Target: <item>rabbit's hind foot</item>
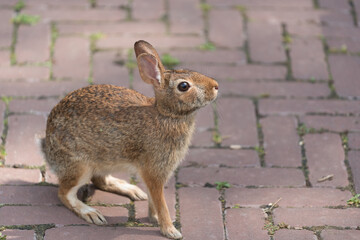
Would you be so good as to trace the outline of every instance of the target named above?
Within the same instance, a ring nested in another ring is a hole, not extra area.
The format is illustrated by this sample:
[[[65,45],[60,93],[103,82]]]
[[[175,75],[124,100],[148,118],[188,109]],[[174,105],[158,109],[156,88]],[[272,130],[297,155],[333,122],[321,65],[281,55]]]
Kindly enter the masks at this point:
[[[110,175],[105,175],[107,176],[95,176],[92,178],[92,182],[93,182],[95,186],[104,191],[106,191],[126,196],[133,200],[146,200],[148,199],[147,194],[140,189],[140,188],[135,185],[129,183],[124,180],[116,178]]]

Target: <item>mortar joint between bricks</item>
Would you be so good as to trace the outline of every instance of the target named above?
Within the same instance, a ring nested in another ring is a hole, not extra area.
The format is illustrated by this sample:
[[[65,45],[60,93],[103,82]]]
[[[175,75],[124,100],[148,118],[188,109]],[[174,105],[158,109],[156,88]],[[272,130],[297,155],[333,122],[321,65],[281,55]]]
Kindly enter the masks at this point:
[[[350,11],[353,21],[355,27],[358,27],[358,18],[356,10],[354,1],[352,0],[348,0],[348,2],[350,6]]]
[[[89,3],[91,8],[96,8],[97,6],[97,0],[88,0]]]
[[[97,42],[104,36],[102,33],[98,32],[96,33],[92,33],[89,37],[90,44],[89,45],[89,50],[90,54],[89,61],[89,71],[88,82],[90,85],[94,84],[93,74],[94,66],[94,56],[97,51]]]
[[[293,74],[292,65],[292,61],[290,52],[291,50],[290,46],[292,41],[290,33],[288,32],[286,23],[282,22],[284,23],[281,23],[282,33],[283,42],[282,43],[284,48],[286,59],[285,66],[286,64],[287,71],[286,76],[286,80],[291,81],[295,80]]]
[[[356,195],[354,179],[350,164],[348,157],[349,148],[348,141],[348,133],[346,132],[340,134],[341,139],[345,157],[344,160],[344,164],[345,164],[348,176],[348,179],[349,185],[346,187],[352,194],[354,197]]]
[[[323,49],[325,56],[325,61],[328,73],[329,80],[328,81],[328,86],[330,90],[330,95],[329,93],[328,99],[339,99],[339,96],[335,88],[334,82],[329,61],[329,47],[327,43],[326,38],[322,36],[321,39],[323,45]]]
[[[265,156],[266,154],[264,146],[264,135],[262,130],[262,126],[260,122],[260,120],[262,117],[259,112],[258,99],[259,98],[253,98],[252,100],[254,105],[256,121],[256,125],[258,140],[258,146],[255,146],[255,150],[258,154],[260,162],[260,166],[262,167],[266,167]]]
[[[246,7],[242,6],[236,6],[235,8],[238,10],[243,20],[243,29],[242,29],[244,36],[244,41],[243,46],[242,48],[245,54],[246,58],[246,62],[249,64],[253,63],[252,58],[251,60],[251,55],[249,43],[248,24],[249,20],[247,15],[247,11]]]
[[[205,41],[206,43],[210,42],[209,33],[209,13],[211,10],[211,4],[210,6],[207,2],[207,0],[202,0],[200,1],[200,5],[202,12],[202,16],[204,24],[203,33],[204,33]]]
[[[299,132],[299,129],[304,128],[302,127],[306,125],[305,124],[301,122],[299,116],[295,116],[297,121],[297,134],[299,138],[299,143],[298,141],[301,151],[301,168],[303,172],[305,180],[306,186],[307,187],[312,187],[312,185],[309,178],[309,173],[310,175],[308,164],[307,166],[307,161],[306,150],[305,145],[304,136],[306,133]]]
[[[55,51],[55,47],[56,41],[58,37],[58,30],[56,22],[52,21],[50,24],[50,31],[51,35],[50,46],[50,53],[49,60],[50,64],[49,75],[49,80],[54,80],[53,69],[55,60],[54,57]]]
[[[135,89],[133,88],[134,78],[134,69],[136,68],[137,64],[135,60],[134,59],[133,49],[128,49],[127,52],[127,56],[126,60],[125,65],[128,71],[129,81],[129,88],[131,89]]]
[[[170,5],[169,0],[163,0],[164,11],[164,15],[162,16],[160,20],[165,24],[166,34],[169,35],[170,35],[171,31],[171,27],[169,15],[170,10],[168,9],[170,8],[169,3]]]
[[[181,224],[181,220],[180,203],[179,193],[178,191],[181,186],[179,186],[178,181],[178,174],[180,169],[179,167],[175,170],[174,174],[175,182],[175,222],[173,223],[176,229],[180,231],[181,233],[181,228],[182,228]]]
[[[263,230],[267,230],[268,234],[270,237],[271,240],[277,231],[283,228],[288,228],[288,225],[284,223],[275,224],[274,219],[274,215],[273,213],[274,209],[278,207],[278,204],[281,199],[280,197],[276,202],[261,206],[261,210],[262,208],[264,215],[265,213],[265,218]]]
[[[10,97],[2,97],[1,100],[2,101],[5,103],[5,111],[3,117],[3,131],[1,134],[0,153],[0,166],[5,164],[6,150],[5,146],[6,144],[7,137],[9,128],[9,124],[8,124],[10,113],[9,105],[12,100],[12,98]]]
[[[211,104],[213,112],[214,120],[214,128],[212,131],[212,139],[215,148],[221,148],[222,142],[222,136],[220,130],[219,124],[220,119],[218,110],[217,105],[217,101],[216,101]]]
[[[220,204],[221,202],[222,217],[224,232],[224,240],[228,240],[228,234],[226,224],[226,213],[227,207],[226,207],[225,190],[226,192],[225,188],[223,188],[219,190],[220,195],[219,198]]]
[[[313,1],[313,5],[314,9],[319,9],[320,7],[319,0],[311,0]]]

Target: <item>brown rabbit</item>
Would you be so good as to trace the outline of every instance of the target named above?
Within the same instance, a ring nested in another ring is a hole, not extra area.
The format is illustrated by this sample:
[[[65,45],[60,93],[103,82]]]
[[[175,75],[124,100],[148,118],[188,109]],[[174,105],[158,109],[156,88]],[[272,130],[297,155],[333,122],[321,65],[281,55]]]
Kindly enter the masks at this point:
[[[46,136],[42,143],[43,151],[48,162],[57,175],[59,180],[58,196],[65,206],[90,223],[102,225],[107,223],[102,214],[97,210],[86,205],[77,198],[77,192],[80,187],[91,180],[96,187],[103,190],[127,196],[134,200],[142,200],[147,199],[147,195],[139,188],[122,180],[112,177],[111,173],[125,169],[134,170],[138,172],[146,184],[150,195],[149,202],[149,217],[152,221],[159,222],[161,233],[170,238],[178,239],[182,237],[181,233],[173,226],[164,197],[163,190],[164,185],[186,154],[194,128],[195,111],[210,103],[217,97],[218,85],[216,81],[196,72],[185,70],[165,70],[155,49],[148,43],[144,41],[137,41],[134,46],[141,78],[147,83],[152,84],[155,92],[155,98],[149,98],[133,90],[110,85],[94,85],[77,90],[69,94],[54,107],[47,120]]]

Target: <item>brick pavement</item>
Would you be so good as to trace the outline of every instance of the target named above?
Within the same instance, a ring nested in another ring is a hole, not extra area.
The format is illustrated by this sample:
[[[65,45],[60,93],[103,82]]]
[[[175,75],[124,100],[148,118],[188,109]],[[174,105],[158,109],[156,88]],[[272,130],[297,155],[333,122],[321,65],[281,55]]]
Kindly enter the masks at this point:
[[[360,84],[358,80],[360,63],[360,0],[188,0],[184,1],[166,0],[145,1],[137,0],[24,0],[25,4],[15,9],[16,0],[1,0],[0,5],[0,161],[0,232],[12,239],[163,239],[157,227],[147,221],[147,202],[133,202],[126,198],[97,190],[89,186],[90,204],[102,211],[110,225],[103,227],[89,225],[62,206],[57,197],[56,178],[47,168],[35,142],[35,136],[44,132],[46,117],[50,110],[67,92],[91,84],[109,83],[133,88],[152,97],[152,89],[141,81],[135,65],[132,47],[135,40],[144,39],[153,44],[162,55],[167,53],[179,60],[177,68],[191,68],[216,78],[220,85],[220,96],[217,103],[202,110],[198,115],[197,128],[189,154],[168,184],[165,191],[172,218],[186,239],[266,239],[270,240],[293,239],[310,239],[323,240],[360,238],[360,209],[347,204],[347,200],[360,191]],[[216,189],[216,182],[230,183],[230,188]],[[31,25],[25,24],[33,16],[40,17]],[[10,19],[23,16],[23,21],[17,24]],[[118,177],[130,180],[131,176],[119,173]]]

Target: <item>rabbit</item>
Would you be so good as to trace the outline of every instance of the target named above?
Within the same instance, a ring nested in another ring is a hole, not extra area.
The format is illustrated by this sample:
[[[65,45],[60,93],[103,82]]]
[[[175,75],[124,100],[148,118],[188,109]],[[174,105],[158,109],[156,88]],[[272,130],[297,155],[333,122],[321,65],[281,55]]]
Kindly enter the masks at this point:
[[[52,110],[47,119],[46,135],[41,144],[47,162],[57,175],[59,182],[58,197],[66,207],[88,222],[100,225],[108,224],[106,220],[99,211],[85,204],[76,197],[78,189],[91,181],[98,189],[126,196],[133,200],[146,200],[148,196],[140,188],[110,175],[114,172],[124,170],[135,171],[141,176],[147,187],[149,195],[149,219],[154,222],[159,224],[161,233],[169,238],[176,239],[182,238],[181,233],[173,226],[164,197],[164,185],[171,176],[187,152],[195,125],[195,114],[198,109],[207,105],[216,99],[218,91],[218,83],[211,78],[190,70],[165,70],[156,50],[146,41],[140,40],[135,43],[134,48],[141,78],[145,83],[152,84],[156,97],[150,98],[130,89],[111,85],[92,85],[73,91],[63,98]]]

